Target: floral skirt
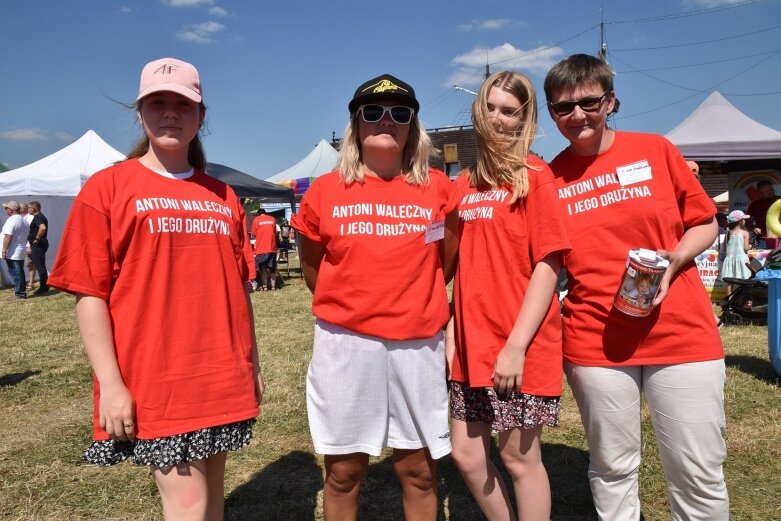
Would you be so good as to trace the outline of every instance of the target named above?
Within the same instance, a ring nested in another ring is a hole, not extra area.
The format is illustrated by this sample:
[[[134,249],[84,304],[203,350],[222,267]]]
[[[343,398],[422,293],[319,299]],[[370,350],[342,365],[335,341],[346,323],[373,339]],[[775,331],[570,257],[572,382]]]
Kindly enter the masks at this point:
[[[238,450],[250,444],[252,436],[252,429],[255,419],[242,421],[171,436],[158,438],[131,441],[101,440],[93,441],[84,454],[84,460],[92,464],[107,466],[116,464],[129,458],[136,464],[163,468],[209,458],[222,452]]]
[[[560,409],[560,397],[552,397],[531,395],[514,391],[505,396],[498,396],[493,387],[470,387],[467,383],[452,381],[450,388],[450,401],[451,417],[459,421],[491,424],[492,432],[501,432],[515,428],[529,429],[542,425],[554,426],[558,424]]]

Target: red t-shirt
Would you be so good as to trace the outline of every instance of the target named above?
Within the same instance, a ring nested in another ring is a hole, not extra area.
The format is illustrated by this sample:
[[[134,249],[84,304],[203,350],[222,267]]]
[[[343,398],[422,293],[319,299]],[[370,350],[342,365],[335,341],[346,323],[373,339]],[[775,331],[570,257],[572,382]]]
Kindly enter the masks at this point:
[[[70,292],[96,296],[108,302],[116,354],[123,380],[136,401],[137,436],[142,439],[162,437],[253,418],[257,415],[253,368],[251,322],[243,282],[249,278],[243,248],[247,237],[243,208],[230,187],[198,170],[187,180],[167,178],[145,168],[136,160],[127,160],[90,177],[75,200],[66,223],[59,253],[48,284]],[[107,435],[99,426],[98,406],[100,389],[94,380],[94,438],[107,440]]]
[[[577,156],[565,149],[551,164],[573,248],[564,260],[571,282],[564,309],[564,356],[573,363],[590,366],[670,364],[720,359],[724,356],[710,301],[693,260],[682,267],[673,280],[666,298],[648,317],[629,316],[614,308],[613,303],[625,270],[629,249],[674,250],[687,228],[707,221],[715,215],[715,207],[674,146],[661,136],[616,131],[614,143],[608,150],[596,156],[587,157]]]
[[[492,375],[498,355],[504,346],[519,313],[535,265],[551,252],[568,250],[570,245],[563,218],[560,213],[552,174],[543,161],[534,156],[529,156],[530,165],[542,171],[528,170],[529,191],[526,197],[510,205],[511,188],[480,190],[470,186],[468,175],[462,174],[456,182],[452,197],[458,206],[460,226],[459,260],[454,287],[456,340],[456,350],[451,370],[451,378],[474,387],[493,386]],[[562,349],[560,307],[556,293],[551,293],[547,315],[527,349],[522,382],[522,392],[542,396],[560,396],[562,389]]]
[[[251,232],[255,239],[255,254],[269,253],[277,251],[276,231],[276,221],[272,216],[265,214],[261,214],[254,218],[251,227]]]
[[[409,184],[401,175],[389,180],[366,175],[363,183],[355,182],[347,186],[336,171],[316,179],[302,198],[300,210],[291,220],[291,225],[309,239],[322,244],[325,250],[313,299],[313,312],[317,317],[359,333],[388,339],[401,340],[431,337],[443,328],[449,318],[448,302],[437,241],[425,244],[426,226],[443,219],[452,184],[442,171],[430,169],[428,185],[420,186]]]

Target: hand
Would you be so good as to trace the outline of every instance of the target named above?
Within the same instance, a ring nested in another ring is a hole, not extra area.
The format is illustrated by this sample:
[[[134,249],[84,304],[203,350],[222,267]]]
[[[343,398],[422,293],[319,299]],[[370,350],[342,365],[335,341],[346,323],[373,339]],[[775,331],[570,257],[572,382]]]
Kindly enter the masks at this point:
[[[681,258],[675,251],[659,250],[656,253],[663,258],[669,260],[669,265],[660,281],[657,294],[652,304],[654,308],[661,304],[666,297],[668,293],[672,277],[675,275],[680,267]]]
[[[99,416],[100,427],[104,429],[111,439],[122,441],[134,441],[136,428],[135,419],[135,406],[134,399],[123,382],[111,385],[100,386]]]
[[[525,359],[525,350],[515,346],[505,345],[500,352],[495,365],[494,372],[492,376],[497,394],[502,395],[507,394],[513,390],[520,392]]]
[[[263,403],[263,399],[265,388],[265,384],[262,375],[259,370],[255,378],[255,392],[258,403],[259,406]]]

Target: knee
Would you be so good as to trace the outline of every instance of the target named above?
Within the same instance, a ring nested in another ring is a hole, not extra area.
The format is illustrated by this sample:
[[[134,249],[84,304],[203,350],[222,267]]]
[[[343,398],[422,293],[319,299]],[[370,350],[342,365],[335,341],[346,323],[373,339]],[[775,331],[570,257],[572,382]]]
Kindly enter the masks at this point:
[[[537,475],[540,471],[544,471],[544,467],[540,458],[522,454],[518,451],[506,450],[502,450],[500,454],[503,464],[514,481],[522,480],[525,477]]]
[[[346,462],[331,464],[326,475],[326,485],[333,491],[339,493],[347,494],[359,488],[366,474],[366,468],[360,465],[351,464]]]
[[[452,459],[459,472],[463,474],[472,474],[476,472],[481,471],[486,468],[487,462],[486,456],[482,451],[466,450],[465,448],[454,445],[452,449],[451,456]]]
[[[425,491],[429,491],[436,488],[436,461],[422,458],[413,462],[402,460],[394,462],[394,470],[403,487],[412,487],[418,490]]]

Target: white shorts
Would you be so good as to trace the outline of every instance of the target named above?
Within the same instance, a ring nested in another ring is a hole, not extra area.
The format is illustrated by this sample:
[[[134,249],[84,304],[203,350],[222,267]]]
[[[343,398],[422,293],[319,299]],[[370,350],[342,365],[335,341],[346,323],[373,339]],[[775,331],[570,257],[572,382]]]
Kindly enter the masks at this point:
[[[319,319],[315,323],[313,354],[307,377],[307,407],[310,430],[315,450],[318,454],[337,455],[360,452],[379,457],[383,448],[410,449],[428,448],[432,458],[437,459],[451,452],[448,418],[448,395],[446,385],[446,365],[442,332],[428,339],[396,341],[363,335]]]

